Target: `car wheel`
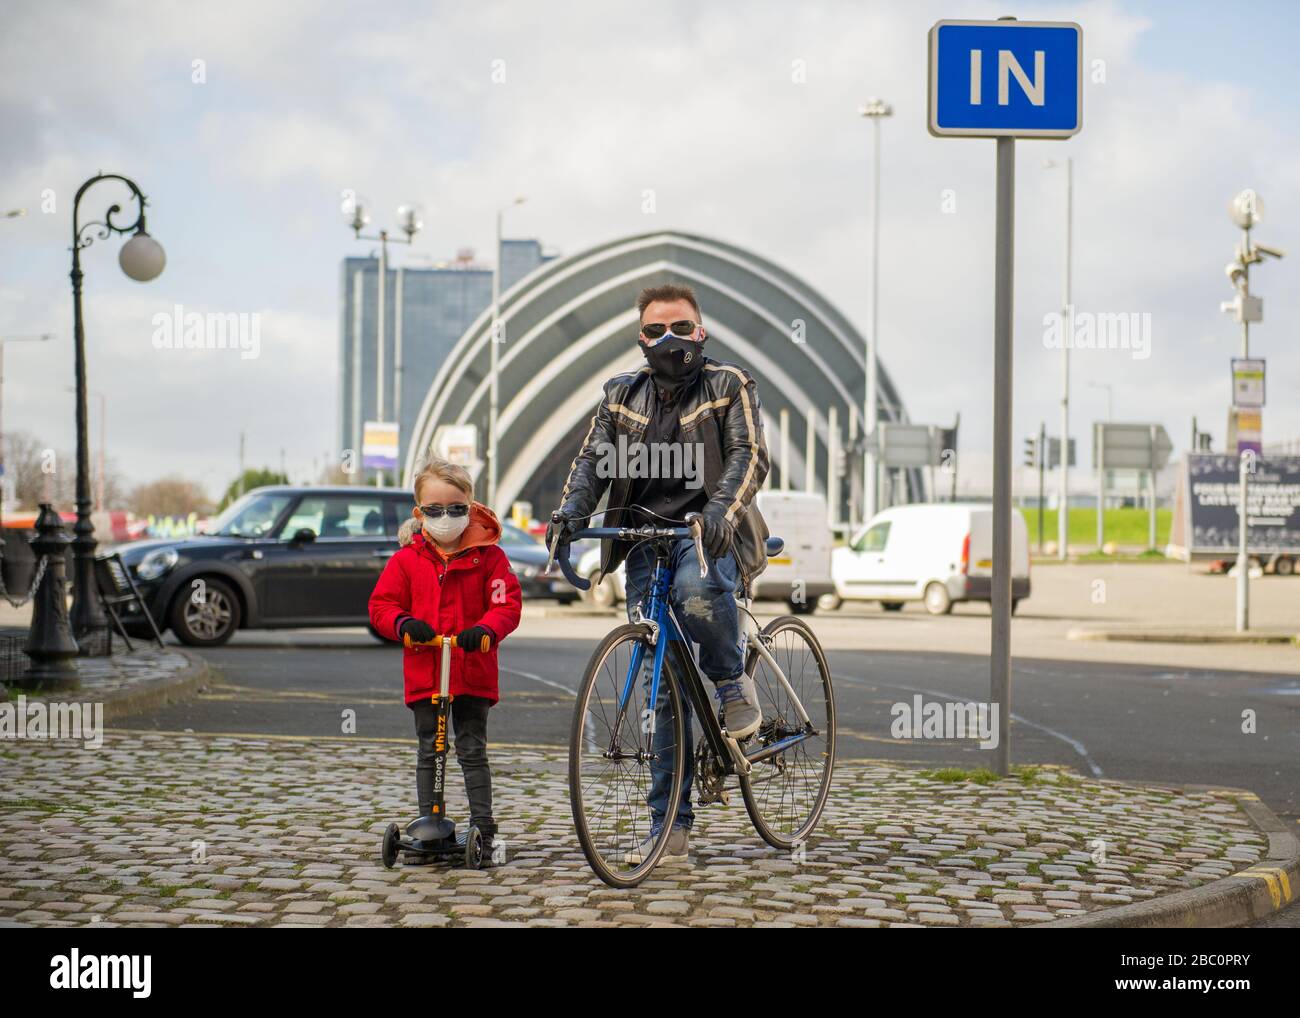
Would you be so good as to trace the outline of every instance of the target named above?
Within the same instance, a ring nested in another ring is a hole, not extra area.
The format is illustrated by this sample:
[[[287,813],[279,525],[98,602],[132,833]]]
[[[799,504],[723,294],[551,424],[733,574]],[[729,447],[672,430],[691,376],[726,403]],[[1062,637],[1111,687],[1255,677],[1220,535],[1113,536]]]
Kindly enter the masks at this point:
[[[1289,576],[1294,574],[1295,568],[1295,561],[1289,557],[1284,556],[1279,558],[1275,564],[1274,569],[1275,575],[1284,576]]]
[[[942,615],[950,613],[952,608],[952,600],[945,585],[939,582],[932,582],[925,587],[924,602],[926,610],[933,615]]]
[[[170,613],[170,627],[183,643],[193,646],[216,646],[226,643],[238,628],[241,618],[240,602],[232,586],[225,580],[209,576],[195,578],[203,583],[202,599],[196,603],[194,585],[185,585],[174,601]]]
[[[842,608],[843,600],[838,593],[831,592],[820,596],[817,603],[818,608],[824,611],[834,611]]]
[[[899,601],[882,601],[880,603],[882,610],[890,612],[901,612],[904,606],[904,603]]]

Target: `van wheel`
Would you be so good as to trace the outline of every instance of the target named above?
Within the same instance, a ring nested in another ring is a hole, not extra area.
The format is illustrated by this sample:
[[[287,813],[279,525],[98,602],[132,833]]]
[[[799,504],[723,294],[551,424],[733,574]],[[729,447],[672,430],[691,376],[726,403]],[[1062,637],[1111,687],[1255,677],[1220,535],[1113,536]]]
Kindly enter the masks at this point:
[[[952,609],[952,601],[945,585],[938,582],[932,582],[925,587],[924,602],[927,612],[933,615],[942,615],[949,614]]]
[[[882,601],[880,604],[882,610],[890,612],[901,612],[904,606],[904,603],[899,601]]]
[[[1274,571],[1275,575],[1284,576],[1289,576],[1294,574],[1295,568],[1295,563],[1293,559],[1289,557],[1283,556],[1278,559],[1274,566]]]
[[[834,592],[821,595],[818,600],[817,607],[824,611],[835,611],[842,607],[843,601],[839,594]]]
[[[793,614],[798,615],[812,614],[815,610],[817,606],[817,600],[810,601],[806,600],[797,602],[792,600],[786,603],[788,603]]]

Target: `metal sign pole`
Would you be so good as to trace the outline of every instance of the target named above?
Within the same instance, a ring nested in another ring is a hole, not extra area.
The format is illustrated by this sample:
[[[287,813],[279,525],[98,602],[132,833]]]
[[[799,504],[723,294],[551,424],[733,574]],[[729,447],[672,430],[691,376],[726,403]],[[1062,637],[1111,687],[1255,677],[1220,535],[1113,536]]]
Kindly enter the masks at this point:
[[[1248,496],[1251,458],[1248,452],[1241,450],[1239,441],[1239,524],[1236,630],[1243,633],[1249,630],[1249,601]],[[1243,304],[1242,323],[1242,359],[1249,358],[1249,323],[1244,304],[1249,293],[1250,239],[1249,224],[1243,229],[1242,252],[1242,282],[1241,291]]]
[[[1015,138],[996,138],[996,229],[994,355],[994,432],[992,625],[990,673],[991,701],[998,708],[998,742],[995,754],[995,773],[1004,776],[1010,774],[1010,633],[1012,592],[1011,559],[1012,434],[1012,326],[1014,237]]]

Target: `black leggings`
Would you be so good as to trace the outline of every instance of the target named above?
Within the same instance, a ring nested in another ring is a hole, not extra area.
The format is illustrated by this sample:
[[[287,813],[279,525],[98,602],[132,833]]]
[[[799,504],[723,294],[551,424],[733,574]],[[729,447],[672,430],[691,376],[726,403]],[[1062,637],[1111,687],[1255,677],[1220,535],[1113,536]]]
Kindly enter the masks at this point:
[[[457,695],[451,701],[451,723],[454,733],[454,749],[463,774],[470,807],[470,823],[478,827],[486,837],[497,832],[492,810],[491,774],[487,752],[487,716],[492,702],[485,698],[471,695]],[[435,744],[437,711],[430,700],[411,703],[418,740],[417,749],[417,798],[421,816],[431,813],[435,773]]]

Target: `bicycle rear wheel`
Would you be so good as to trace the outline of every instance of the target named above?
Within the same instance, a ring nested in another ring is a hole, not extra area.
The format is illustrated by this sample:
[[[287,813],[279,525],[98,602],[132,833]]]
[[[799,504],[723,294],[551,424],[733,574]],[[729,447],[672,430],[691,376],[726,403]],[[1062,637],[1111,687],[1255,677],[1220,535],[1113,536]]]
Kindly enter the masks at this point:
[[[760,634],[805,711],[816,733],[769,758],[753,764],[751,773],[739,778],[746,808],[759,835],[773,847],[788,850],[806,839],[820,820],[829,792],[835,757],[836,717],[831,675],[821,647],[808,625],[794,616],[782,616],[770,621]],[[784,685],[756,650],[750,650],[748,670],[755,683],[764,719],[756,736],[745,744],[747,754],[804,732],[804,725]]]
[[[569,781],[571,808],[581,848],[594,872],[609,886],[624,888],[636,886],[651,872],[664,852],[681,797],[681,779],[685,765],[684,724],[679,688],[666,657],[658,692],[659,713],[649,711],[650,678],[653,668],[654,647],[649,626],[627,624],[612,631],[594,651],[579,689],[570,738]],[[664,813],[667,819],[653,838],[649,798],[655,778],[668,790]]]

